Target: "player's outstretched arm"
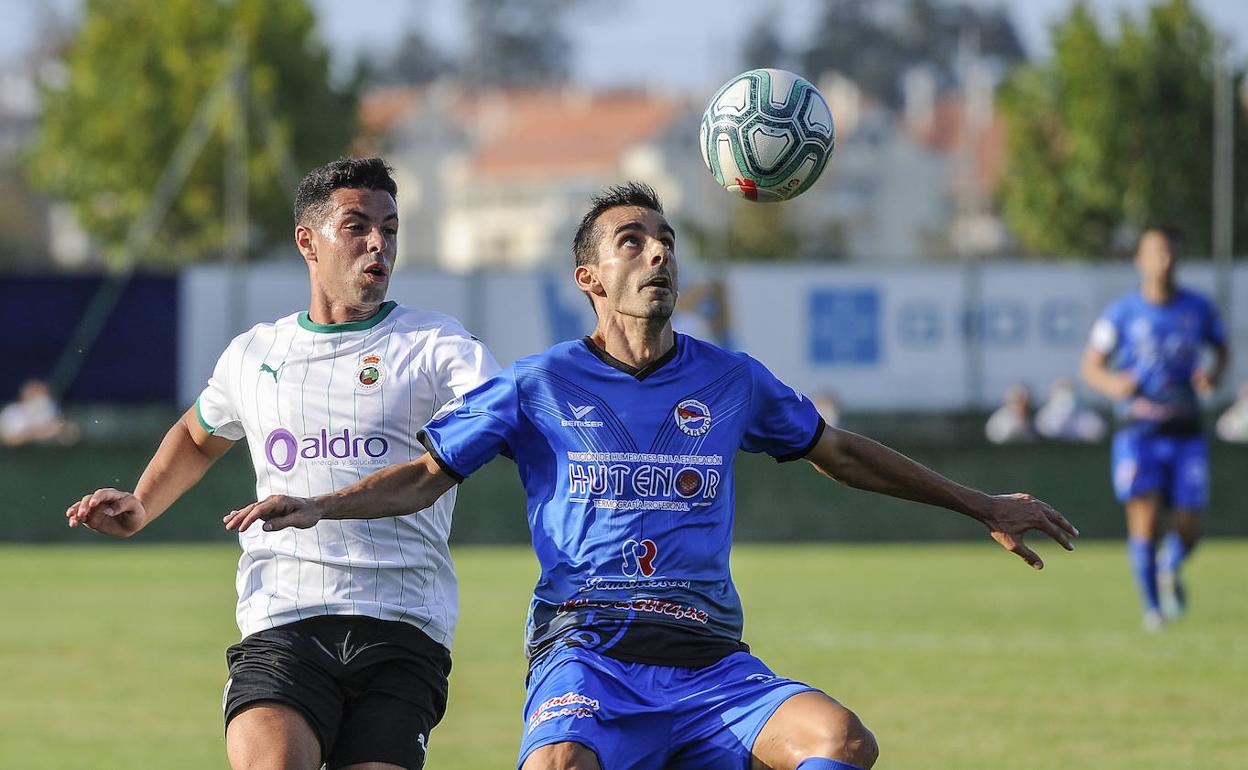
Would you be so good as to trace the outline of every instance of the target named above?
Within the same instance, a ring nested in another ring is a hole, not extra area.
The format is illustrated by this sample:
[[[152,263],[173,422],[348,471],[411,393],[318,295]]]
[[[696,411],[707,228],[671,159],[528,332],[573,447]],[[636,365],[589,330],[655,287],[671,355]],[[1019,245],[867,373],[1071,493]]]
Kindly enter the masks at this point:
[[[1227,346],[1223,344],[1217,344],[1210,347],[1211,359],[1207,366],[1198,367],[1192,378],[1194,387],[1200,395],[1205,396],[1212,395],[1216,390],[1229,365],[1230,354]]]
[[[1090,346],[1085,349],[1080,366],[1080,375],[1088,385],[1105,396],[1116,401],[1128,399],[1134,395],[1138,386],[1134,377],[1129,372],[1117,371],[1110,368],[1108,355]]]
[[[1041,558],[1024,544],[1024,534],[1030,530],[1040,530],[1068,550],[1073,550],[1072,538],[1078,535],[1077,529],[1061,514],[1043,502],[1027,494],[991,495],[958,484],[903,455],[870,439],[844,430],[828,427],[806,458],[823,474],[855,488],[942,507],[967,515],[983,523],[997,542],[1036,569],[1044,567]]]
[[[457,482],[441,468],[429,453],[408,463],[392,466],[372,474],[338,492],[311,498],[303,498],[275,495],[232,512],[223,519],[226,530],[246,531],[255,521],[264,521],[264,530],[279,530],[287,527],[308,528],[323,519],[368,519],[402,515],[427,508]]]
[[[110,488],[102,488],[86,495],[65,510],[69,527],[83,526],[109,536],[127,537],[136,533],[159,516],[202,477],[209,467],[236,442],[210,435],[199,423],[192,406],[170,429],[143,473],[133,493]]]

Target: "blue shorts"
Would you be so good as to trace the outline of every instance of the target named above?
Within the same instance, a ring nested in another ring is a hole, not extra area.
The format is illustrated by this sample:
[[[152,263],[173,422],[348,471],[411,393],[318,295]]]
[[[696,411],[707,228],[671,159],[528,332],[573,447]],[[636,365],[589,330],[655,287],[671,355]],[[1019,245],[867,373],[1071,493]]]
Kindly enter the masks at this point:
[[[525,723],[518,768],[536,748],[565,741],[579,742],[594,751],[603,770],[748,770],[754,741],[775,710],[789,697],[815,688],[777,676],[757,658],[745,652],[736,652],[705,668],[685,668],[622,662],[583,648],[563,648],[554,652],[530,673],[524,715]]]
[[[1129,499],[1156,493],[1168,507],[1194,511],[1201,511],[1207,506],[1209,480],[1207,439],[1202,435],[1167,435],[1147,434],[1129,427],[1116,432],[1112,446],[1113,484],[1118,501],[1125,503]]]

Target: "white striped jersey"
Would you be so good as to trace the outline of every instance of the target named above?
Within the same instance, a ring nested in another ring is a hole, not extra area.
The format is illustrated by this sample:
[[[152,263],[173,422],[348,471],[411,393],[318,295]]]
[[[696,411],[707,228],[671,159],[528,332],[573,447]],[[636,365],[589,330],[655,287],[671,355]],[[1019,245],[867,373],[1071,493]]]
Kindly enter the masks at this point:
[[[339,490],[384,467],[412,460],[426,452],[415,436],[423,424],[449,402],[471,390],[499,370],[487,348],[449,315],[402,307],[391,301],[365,321],[326,325],[313,323],[305,312],[253,327],[233,340],[218,360],[211,379],[195,404],[200,421],[208,432],[234,441],[246,438],[255,467],[257,500],[274,493],[310,497]],[[269,532],[256,525],[239,535],[243,553],[237,570],[237,620],[242,636],[316,615],[359,615],[411,623],[449,649],[458,613],[457,584],[447,544],[456,492],[453,487],[425,511],[371,520],[325,520],[310,528]]]

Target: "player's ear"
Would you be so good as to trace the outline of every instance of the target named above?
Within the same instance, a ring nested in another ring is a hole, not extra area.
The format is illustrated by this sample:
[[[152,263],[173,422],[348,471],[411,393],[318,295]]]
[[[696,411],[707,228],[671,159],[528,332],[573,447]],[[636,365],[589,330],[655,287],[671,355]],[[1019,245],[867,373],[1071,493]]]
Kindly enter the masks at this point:
[[[303,225],[296,225],[294,233],[294,238],[298,249],[305,260],[309,262],[316,261],[316,250],[315,243],[311,229]]]
[[[578,265],[574,271],[574,280],[578,288],[583,292],[593,295],[605,295],[605,292],[595,273],[591,265]]]

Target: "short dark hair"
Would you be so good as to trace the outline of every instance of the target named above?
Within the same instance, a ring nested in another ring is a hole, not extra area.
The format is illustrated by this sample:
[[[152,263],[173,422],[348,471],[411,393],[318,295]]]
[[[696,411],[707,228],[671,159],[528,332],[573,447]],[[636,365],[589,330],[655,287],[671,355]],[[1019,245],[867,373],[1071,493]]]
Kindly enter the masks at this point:
[[[1160,224],[1149,224],[1141,231],[1140,238],[1150,232],[1156,232],[1165,237],[1170,248],[1172,256],[1177,258],[1185,253],[1186,239],[1181,228],[1173,224],[1164,223]]]
[[[630,181],[623,184],[611,186],[591,199],[590,208],[579,224],[573,242],[573,249],[576,267],[597,262],[596,244],[600,236],[596,226],[598,218],[609,209],[621,206],[638,206],[663,214],[663,207],[656,192],[651,186],[640,182]]]
[[[296,193],[294,205],[295,224],[307,225],[320,221],[328,212],[329,199],[336,189],[367,189],[387,192],[397,200],[397,186],[391,175],[393,169],[379,157],[363,158],[341,158],[313,169],[302,180]]]

